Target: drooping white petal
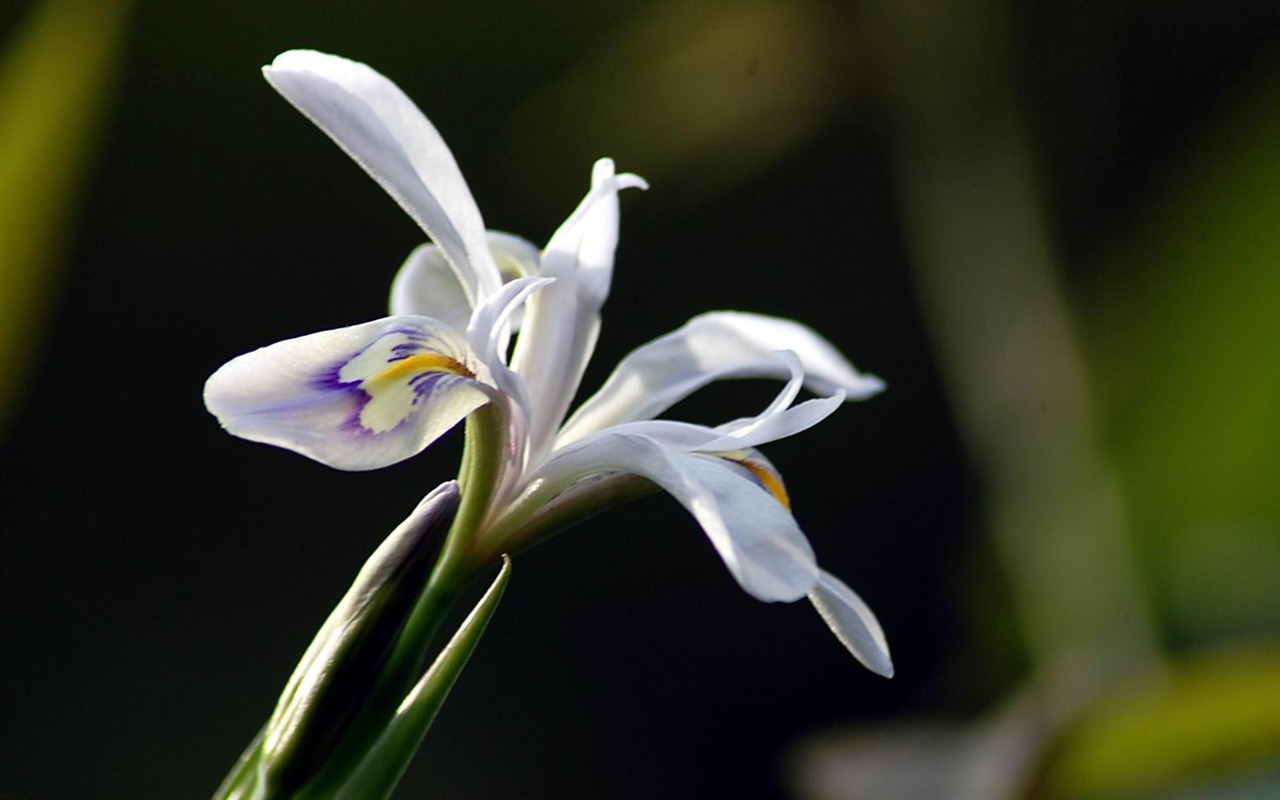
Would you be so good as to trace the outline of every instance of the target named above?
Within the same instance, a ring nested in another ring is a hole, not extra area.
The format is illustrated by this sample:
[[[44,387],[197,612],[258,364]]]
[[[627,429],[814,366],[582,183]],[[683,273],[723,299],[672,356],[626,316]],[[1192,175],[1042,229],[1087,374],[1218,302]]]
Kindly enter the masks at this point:
[[[552,237],[541,259],[540,275],[557,279],[555,284],[543,290],[529,302],[511,366],[526,379],[535,409],[530,428],[531,452],[544,453],[575,394],[597,338],[600,325],[599,311],[607,293],[617,240],[618,212],[617,192],[623,188],[646,186],[642,180],[632,175],[615,175],[612,160],[600,159],[593,170],[592,187],[582,202]]]
[[[809,328],[791,320],[741,312],[713,312],[693,318],[681,328],[641,346],[623,359],[599,391],[577,410],[563,427],[557,443],[564,444],[623,421],[653,418],[693,392],[717,379],[755,377],[787,379],[790,371],[785,361],[777,359],[776,350],[792,350],[804,368],[806,387],[825,396],[843,389],[847,399],[863,399],[881,391],[885,385],[878,377],[858,373],[836,348]]]
[[[335,141],[398,202],[442,250],[473,305],[500,285],[499,271],[486,245],[484,225],[479,211],[451,153],[436,129],[406,95],[392,82],[365,64],[314,51],[296,50],[283,53],[262,71],[272,86]]]
[[[643,435],[606,432],[555,453],[534,478],[553,486],[567,486],[584,477],[601,472],[623,472],[647,478],[675,497],[697,520],[729,570],[745,591],[764,601],[794,601],[812,591],[818,574],[813,552],[791,515],[771,494],[736,467],[714,457],[679,452]]]
[[[426,317],[399,316],[282,341],[238,357],[218,369],[205,384],[205,405],[230,433],[247,439],[287,448],[342,470],[369,470],[393,464],[418,453],[488,399],[491,390],[479,381],[487,375],[460,333]]]
[[[870,670],[887,678],[893,676],[894,670],[885,636],[874,614],[863,600],[845,584],[834,576],[824,571],[820,571],[816,585],[809,595],[810,600],[820,615],[835,635],[854,657]]]

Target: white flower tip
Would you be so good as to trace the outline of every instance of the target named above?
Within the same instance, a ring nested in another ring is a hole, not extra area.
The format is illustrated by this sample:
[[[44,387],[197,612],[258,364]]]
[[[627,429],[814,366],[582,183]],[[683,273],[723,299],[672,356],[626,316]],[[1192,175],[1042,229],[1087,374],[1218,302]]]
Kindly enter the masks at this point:
[[[895,671],[884,634],[874,614],[864,601],[839,579],[825,571],[821,571],[816,586],[808,596],[817,611],[836,637],[856,659],[871,671],[886,678],[892,678]]]
[[[615,178],[617,188],[620,190],[630,188],[637,188],[643,190],[648,190],[649,184],[641,177],[632,173],[623,173]]]
[[[875,674],[887,679],[892,679],[895,674],[895,670],[890,653],[886,648],[878,648],[862,657],[854,654],[858,661],[864,665],[867,669]]]
[[[612,158],[605,157],[596,160],[593,165],[591,178],[593,185],[604,181],[614,176],[615,172],[615,163]]]
[[[599,158],[593,165],[591,180],[593,186],[597,187],[604,183],[611,181],[614,189],[618,191],[630,188],[638,188],[644,190],[649,188],[648,184],[643,178],[631,173],[615,174],[615,164],[612,158]]]
[[[288,76],[298,76],[309,75],[313,79],[318,78],[327,82],[339,82],[345,78],[355,77],[360,78],[377,73],[364,63],[343,57],[309,49],[291,49],[283,52],[276,56],[270,64],[262,67],[263,77],[277,90],[289,97],[288,87],[281,85],[278,81],[288,81]]]
[[[849,388],[847,400],[860,400],[869,398],[883,391],[887,388],[887,384],[880,378],[874,375],[866,374],[862,374],[856,387]]]
[[[349,59],[315,50],[299,48],[285,51],[277,55],[270,64],[263,67],[264,72],[275,70],[302,69],[323,64],[346,63],[353,63]]]

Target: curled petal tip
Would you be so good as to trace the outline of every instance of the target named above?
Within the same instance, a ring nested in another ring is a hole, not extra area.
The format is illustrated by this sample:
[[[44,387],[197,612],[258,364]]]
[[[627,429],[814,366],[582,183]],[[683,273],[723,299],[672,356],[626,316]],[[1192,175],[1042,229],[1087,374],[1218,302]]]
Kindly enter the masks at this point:
[[[613,159],[605,157],[599,159],[594,163],[591,176],[593,186],[612,180],[613,186],[616,190],[631,188],[638,188],[644,190],[649,188],[648,183],[641,177],[632,173],[626,173],[616,174],[616,167]]]
[[[650,187],[646,180],[639,176],[632,173],[623,173],[616,176],[615,181],[618,189],[637,188],[642,190],[646,190]]]

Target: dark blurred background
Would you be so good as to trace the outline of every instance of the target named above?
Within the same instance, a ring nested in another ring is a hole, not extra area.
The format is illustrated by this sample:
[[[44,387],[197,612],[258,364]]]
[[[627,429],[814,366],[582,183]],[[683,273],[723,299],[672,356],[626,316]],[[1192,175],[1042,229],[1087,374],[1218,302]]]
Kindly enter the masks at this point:
[[[0,12],[0,798],[207,797],[267,715],[293,665],[368,553],[427,490],[456,473],[458,432],[420,458],[374,474],[346,474],[225,435],[201,404],[202,381],[226,359],[274,340],[381,317],[391,275],[423,235],[379,188],[261,80],[258,68],[289,47],[318,48],[370,63],[412,96],[449,141],[489,225],[543,243],[585,192],[592,160],[607,155],[652,183],[649,193],[626,193],[614,286],[587,391],[631,348],[712,307],[755,310],[805,320],[890,388],[803,435],[768,447],[823,565],[859,591],[883,621],[899,673],[889,682],[861,670],[807,607],[761,605],[738,590],[695,525],[671,499],[657,495],[588,522],[518,559],[506,599],[401,787],[400,797],[1087,798],[1276,797],[1280,792],[1280,324],[1280,12],[1274,2],[1108,2],[669,0],[423,3],[8,0]],[[756,412],[776,388],[748,381],[715,386],[672,412],[705,423]]]

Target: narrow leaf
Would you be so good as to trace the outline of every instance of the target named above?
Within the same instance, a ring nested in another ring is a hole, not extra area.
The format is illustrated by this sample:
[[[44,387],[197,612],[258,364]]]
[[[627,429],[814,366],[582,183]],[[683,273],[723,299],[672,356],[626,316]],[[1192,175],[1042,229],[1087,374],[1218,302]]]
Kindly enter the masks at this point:
[[[337,796],[338,800],[384,800],[389,797],[479,641],[503,594],[511,572],[511,559],[505,556],[500,573],[422,678],[407,696],[380,738],[371,749],[369,754]]]

